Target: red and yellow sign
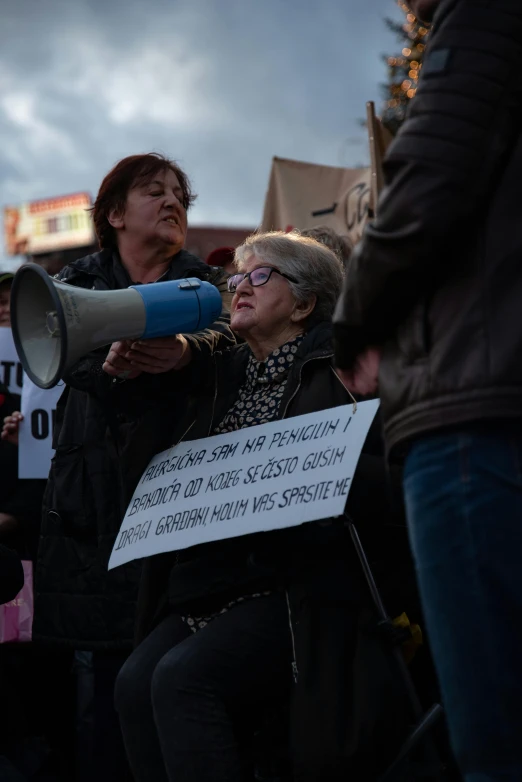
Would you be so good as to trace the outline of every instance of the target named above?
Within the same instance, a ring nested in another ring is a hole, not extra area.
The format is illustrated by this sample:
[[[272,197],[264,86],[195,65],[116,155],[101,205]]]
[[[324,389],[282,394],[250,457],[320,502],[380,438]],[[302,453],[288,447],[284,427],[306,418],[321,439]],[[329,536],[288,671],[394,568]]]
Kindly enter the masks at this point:
[[[95,237],[92,219],[89,210],[92,204],[89,194],[81,192],[69,195],[29,202],[16,207],[7,206],[4,210],[4,226],[6,253],[11,255],[47,253],[71,248],[88,246],[94,243]]]

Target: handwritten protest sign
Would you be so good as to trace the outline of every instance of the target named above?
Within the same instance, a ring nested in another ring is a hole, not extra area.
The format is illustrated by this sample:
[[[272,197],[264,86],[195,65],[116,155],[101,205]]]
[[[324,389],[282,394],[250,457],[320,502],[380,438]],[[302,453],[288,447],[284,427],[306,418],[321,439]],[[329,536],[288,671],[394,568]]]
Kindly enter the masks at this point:
[[[24,418],[19,430],[19,477],[24,479],[35,478],[47,479],[49,472],[51,459],[53,455],[52,442],[52,437],[56,405],[64,387],[63,382],[50,389],[41,389],[33,383],[28,376],[24,375],[21,408]]]
[[[0,327],[0,379],[11,393],[21,394],[23,382],[23,369],[18,357],[14,343],[11,329]]]
[[[205,542],[298,525],[306,522],[342,514],[363,445],[379,405],[378,400],[358,404],[356,411],[349,405],[270,423],[208,438],[182,443],[155,456],[145,471],[136,489],[126,513],[109,562],[109,570],[132,560],[164,552],[182,549]]]

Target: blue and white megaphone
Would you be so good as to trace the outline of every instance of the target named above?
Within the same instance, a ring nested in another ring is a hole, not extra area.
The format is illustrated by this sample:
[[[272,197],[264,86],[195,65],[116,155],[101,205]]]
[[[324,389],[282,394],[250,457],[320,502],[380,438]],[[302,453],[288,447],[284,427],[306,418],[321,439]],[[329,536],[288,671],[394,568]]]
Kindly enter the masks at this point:
[[[220,316],[222,309],[221,295],[216,287],[207,282],[192,278],[135,286],[123,290],[111,291],[88,290],[55,280],[36,264],[28,264],[21,267],[15,275],[11,291],[11,318],[13,335],[18,355],[26,373],[33,382],[42,388],[52,388],[80,358],[91,351],[119,340],[146,339],[183,333],[195,332],[208,327]]]

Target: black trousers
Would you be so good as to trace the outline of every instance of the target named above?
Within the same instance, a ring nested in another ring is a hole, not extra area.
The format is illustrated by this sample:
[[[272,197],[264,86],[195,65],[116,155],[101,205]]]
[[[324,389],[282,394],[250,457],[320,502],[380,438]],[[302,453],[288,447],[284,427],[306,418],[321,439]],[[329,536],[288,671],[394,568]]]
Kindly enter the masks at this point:
[[[116,650],[101,650],[93,652],[77,651],[75,655],[76,709],[76,757],[75,782],[122,782],[132,782],[121,735],[118,716],[114,707],[114,691],[117,675],[128,657],[128,653]]]
[[[127,754],[136,782],[242,782],[247,772],[241,750],[242,740],[253,727],[264,707],[283,697],[291,682],[291,640],[286,602],[283,595],[275,594],[239,603],[194,634],[177,615],[169,615],[133,653],[121,670],[116,683],[115,702],[120,719]]]

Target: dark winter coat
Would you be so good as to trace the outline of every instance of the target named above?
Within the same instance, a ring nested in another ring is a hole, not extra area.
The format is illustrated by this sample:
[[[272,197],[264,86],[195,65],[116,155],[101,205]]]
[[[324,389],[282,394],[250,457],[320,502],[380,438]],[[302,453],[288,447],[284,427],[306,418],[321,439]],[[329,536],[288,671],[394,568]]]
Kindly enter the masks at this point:
[[[144,563],[138,610],[138,640],[142,639],[170,610],[214,610],[233,598],[263,588],[287,589],[295,646],[295,659],[298,672],[293,721],[294,767],[298,780],[322,780],[353,769],[353,750],[363,751],[362,725],[369,727],[374,758],[377,723],[386,722],[385,742],[380,741],[381,758],[386,755],[386,741],[397,741],[395,729],[402,729],[401,708],[390,694],[395,688],[382,648],[358,629],[372,616],[356,558],[342,521],[332,520],[274,532],[254,534],[148,558]],[[132,491],[152,455],[183,439],[196,439],[210,435],[234,402],[245,375],[250,352],[248,346],[240,345],[212,356],[210,371],[195,376],[199,391],[182,425],[174,435],[165,409],[154,426],[150,419],[134,447],[131,440],[122,454]],[[292,365],[278,415],[283,419],[352,403],[332,366],[331,325],[319,324],[306,335]],[[346,508],[369,540],[397,519],[389,503],[379,423],[377,419],[366,440]],[[353,683],[364,681],[364,670],[370,670],[372,685],[359,700]],[[369,773],[373,763],[366,754],[362,767]],[[386,708],[393,704],[393,721]],[[145,449],[146,431],[150,437]],[[366,669],[364,660],[372,660]]]
[[[81,359],[65,379],[67,384],[57,406],[53,445],[56,450],[45,495],[36,582],[35,614],[33,636],[40,640],[68,643],[78,649],[130,648],[133,635],[136,598],[140,567],[136,562],[108,573],[106,566],[124,513],[119,468],[118,445],[124,423],[112,401],[112,391],[120,384],[101,370],[108,348],[102,348]],[[75,286],[103,291],[127,288],[132,282],[116,253],[106,250],[73,262],[60,273],[59,279]],[[175,256],[163,280],[194,276],[219,285],[225,280],[222,270],[211,269],[194,256],[183,250]],[[208,354],[235,342],[224,314],[211,329],[187,336],[194,354]],[[169,385],[171,373],[150,375],[144,374],[125,384],[132,386],[145,413]],[[180,387],[170,401],[180,416],[186,404],[186,395]]]
[[[344,292],[336,314],[336,362],[342,369],[352,367],[356,355],[368,345],[383,345],[380,391],[387,443],[390,447],[435,429],[478,421],[522,418],[522,322],[519,311],[522,298],[522,207],[519,194],[522,174],[522,84],[519,73],[522,54],[522,5],[519,0],[443,0],[429,42],[416,95],[407,119],[385,158],[386,187],[379,202],[377,219],[369,226],[349,265]]]

